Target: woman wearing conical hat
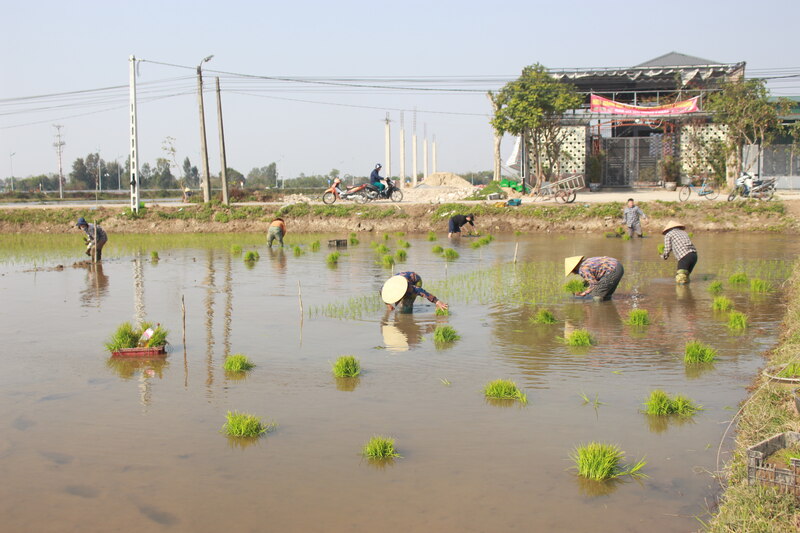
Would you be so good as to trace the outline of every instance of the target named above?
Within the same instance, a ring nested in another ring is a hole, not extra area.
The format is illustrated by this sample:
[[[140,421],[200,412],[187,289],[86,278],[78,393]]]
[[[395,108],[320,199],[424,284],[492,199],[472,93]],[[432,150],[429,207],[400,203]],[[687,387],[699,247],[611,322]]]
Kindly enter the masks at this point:
[[[446,310],[449,306],[422,288],[422,278],[415,272],[408,271],[406,272],[401,272],[387,280],[382,287],[381,294],[382,299],[390,311],[399,306],[400,312],[409,313],[413,311],[413,304],[417,296],[420,296],[435,304],[438,309]]]
[[[689,277],[695,266],[698,258],[697,251],[688,234],[685,230],[685,226],[678,221],[670,220],[662,232],[664,236],[664,251],[662,256],[665,261],[672,253],[677,260],[676,283],[681,284],[689,283]]]
[[[590,294],[595,301],[610,300],[624,274],[624,270],[621,264],[617,259],[609,257],[596,257],[574,256],[565,258],[565,277],[574,272],[581,276],[590,285],[583,291],[574,296],[585,296]]]

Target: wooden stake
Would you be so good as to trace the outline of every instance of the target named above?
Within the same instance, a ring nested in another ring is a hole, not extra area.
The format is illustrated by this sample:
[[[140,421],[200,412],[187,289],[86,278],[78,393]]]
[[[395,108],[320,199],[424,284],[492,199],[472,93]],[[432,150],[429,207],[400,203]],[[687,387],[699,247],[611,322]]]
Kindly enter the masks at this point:
[[[182,341],[185,348],[186,342],[186,316],[185,297],[186,296],[182,295],[181,299],[182,305],[181,303],[182,315]]]
[[[298,281],[298,290],[299,304],[301,316],[301,319],[303,316],[303,306],[301,290],[301,283],[299,279]]]
[[[517,260],[517,255],[519,243],[518,240],[515,245],[515,250],[514,254],[513,263],[516,264]]]

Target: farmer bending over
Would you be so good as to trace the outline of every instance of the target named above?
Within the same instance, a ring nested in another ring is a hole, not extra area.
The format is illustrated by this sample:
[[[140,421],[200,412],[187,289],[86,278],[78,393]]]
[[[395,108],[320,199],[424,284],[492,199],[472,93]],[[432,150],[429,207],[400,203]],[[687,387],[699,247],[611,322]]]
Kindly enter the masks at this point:
[[[621,264],[617,259],[609,257],[598,257],[584,258],[584,256],[565,257],[565,277],[574,272],[581,276],[589,285],[586,290],[575,294],[575,296],[585,296],[591,294],[595,301],[610,300],[624,274],[624,270]]]
[[[452,237],[455,234],[460,234],[462,225],[463,226],[469,223],[474,229],[474,222],[473,224],[474,217],[473,213],[466,215],[455,215],[449,219],[448,228],[448,238]]]
[[[628,232],[631,238],[634,236],[634,232],[640,239],[643,235],[640,221],[640,217],[646,220],[648,218],[638,206],[635,206],[633,198],[629,198],[627,202],[627,207],[624,208],[623,213],[623,222],[628,229]]]
[[[399,273],[392,277],[384,283],[381,292],[381,297],[390,312],[399,306],[401,313],[410,313],[413,309],[413,303],[417,296],[422,296],[432,303],[434,303],[438,309],[446,310],[449,306],[437,298],[433,295],[422,289],[422,279],[417,273],[408,271]]]
[[[665,261],[673,251],[677,262],[676,283],[681,284],[685,284],[689,282],[689,277],[697,262],[698,257],[696,248],[693,244],[688,234],[685,230],[685,226],[679,222],[673,220],[668,223],[662,232],[664,236],[664,251],[662,256]]]
[[[286,233],[286,226],[284,220],[279,217],[273,220],[270,225],[268,231],[268,245],[271,249],[273,241],[277,239],[281,247],[284,247],[283,238]]]
[[[98,225],[90,224],[81,216],[76,223],[77,227],[85,232],[88,237],[86,240],[87,246],[86,255],[92,256],[94,261],[101,261],[102,249],[105,245],[107,241],[107,233]]]

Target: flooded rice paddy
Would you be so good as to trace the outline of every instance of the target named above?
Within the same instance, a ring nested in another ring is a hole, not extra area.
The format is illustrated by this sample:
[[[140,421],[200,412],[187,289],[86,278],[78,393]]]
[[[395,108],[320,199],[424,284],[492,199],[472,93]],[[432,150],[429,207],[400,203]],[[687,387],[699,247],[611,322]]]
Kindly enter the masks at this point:
[[[111,236],[100,266],[72,265],[84,259],[79,236],[0,236],[0,289],[3,343],[0,371],[0,532],[219,531],[684,531],[697,529],[719,488],[713,477],[721,438],[761,361],[760,354],[775,342],[783,309],[782,287],[798,249],[796,238],[723,234],[694,236],[701,255],[690,286],[675,287],[673,262],[656,256],[657,237],[628,242],[596,236],[504,235],[477,249],[469,238],[454,246],[461,258],[447,263],[430,249],[447,239],[430,242],[423,236],[359,236],[361,243],[343,250],[337,266],[326,265],[327,239],[345,235],[291,236],[286,241],[301,249],[268,250],[265,235]],[[627,272],[612,302],[578,301],[562,292],[564,257],[579,254],[617,256]],[[576,445],[594,440],[617,443],[632,461],[645,457],[647,478],[595,484],[577,478],[568,457]],[[111,360],[102,345],[119,323],[146,317],[171,330],[169,356],[163,361]],[[387,314],[376,294],[392,271],[418,271],[428,289],[451,305],[452,316],[436,317],[432,305],[419,298],[413,315]],[[741,270],[770,282],[776,290],[763,296],[725,286],[724,292],[750,320],[744,335],[728,331],[724,314],[712,313],[708,285]],[[654,419],[639,412],[653,388],[685,394],[704,408],[690,421]],[[256,414],[278,427],[255,442],[230,440],[219,432],[228,410]],[[482,396],[482,386],[496,378],[512,379],[527,395],[527,405],[490,403]],[[393,437],[402,458],[380,465],[361,458],[360,449],[375,433]],[[689,338],[711,344],[720,354],[713,367],[686,368],[681,355]],[[381,266],[369,239],[397,250],[397,238],[409,241],[408,259],[391,270]],[[331,376],[331,362],[347,353],[361,359],[361,377],[344,381]],[[225,373],[222,366],[225,355],[243,352],[257,365],[244,380]],[[446,348],[435,346],[432,332],[439,323],[452,325],[462,338]],[[597,345],[571,349],[560,339],[578,327],[590,331]],[[653,325],[636,329],[622,322],[632,308],[648,309]],[[542,306],[559,318],[555,325],[534,325],[529,321]],[[230,246],[259,251],[260,260],[248,266]],[[181,339],[182,298],[186,309],[186,344]],[[323,246],[315,252],[310,244],[319,238]]]

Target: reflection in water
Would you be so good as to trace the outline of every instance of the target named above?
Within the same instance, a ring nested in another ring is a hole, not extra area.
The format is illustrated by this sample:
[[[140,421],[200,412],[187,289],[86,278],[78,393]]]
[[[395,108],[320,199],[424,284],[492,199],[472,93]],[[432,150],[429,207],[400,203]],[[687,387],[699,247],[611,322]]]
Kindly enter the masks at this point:
[[[696,379],[700,377],[708,372],[712,371],[715,367],[714,363],[705,363],[685,364],[685,376],[689,379]]]
[[[76,268],[86,268],[86,288],[81,291],[80,299],[85,307],[95,304],[99,307],[102,298],[108,294],[109,277],[103,273],[103,262],[93,263],[85,262],[76,263]]]
[[[252,446],[259,445],[263,439],[259,437],[238,437],[226,436],[228,445],[232,449],[241,449],[243,450]]]
[[[152,359],[134,358],[125,358],[113,356],[106,360],[106,366],[121,378],[125,380],[130,380],[134,378],[138,375],[140,398],[140,402],[143,407],[148,407],[152,400],[151,379],[155,378],[162,379],[164,370],[170,365],[165,358]]]
[[[283,248],[272,249],[270,246],[269,253],[271,261],[277,271],[282,274],[286,274],[287,259]]]
[[[224,351],[223,358],[230,354],[230,350],[231,344],[230,339],[232,315],[232,300],[233,296],[232,283],[232,260],[230,254],[226,254],[225,277],[224,286],[223,290],[226,294],[223,329],[223,345]]]
[[[364,457],[361,463],[365,463],[371,467],[375,468],[379,470],[383,470],[395,465],[395,458],[377,459]]]
[[[665,433],[670,426],[678,427],[688,424],[692,424],[696,423],[692,417],[682,416],[656,415],[644,414],[648,429],[652,432],[658,434]]]
[[[243,382],[247,380],[249,373],[244,371],[240,371],[236,372],[232,371],[227,371],[227,369],[224,373],[227,380],[237,382]]]
[[[517,406],[517,407],[522,408],[523,404],[515,399],[505,399],[497,398],[485,397],[485,403],[492,406],[506,408]]]
[[[208,396],[213,395],[214,370],[213,353],[214,340],[213,331],[214,304],[215,282],[215,274],[213,250],[206,250],[207,260],[207,271],[204,283],[206,286],[206,296],[205,300],[206,312],[207,350],[206,358],[207,360],[207,378],[206,382]]]
[[[623,482],[620,478],[614,478],[603,481],[596,481],[579,476],[575,477],[580,492],[582,495],[594,498],[595,497],[607,496],[615,492]]]
[[[392,318],[392,313],[387,310],[384,315],[381,321],[381,331],[385,346],[391,351],[399,352],[406,351],[420,344],[425,335],[432,333],[435,330],[437,323],[428,321],[431,319],[417,319],[413,314],[399,313],[394,313]]]
[[[341,391],[350,392],[354,391],[360,383],[360,377],[334,377],[335,381],[337,390]]]
[[[136,324],[141,324],[145,322],[144,295],[144,280],[141,256],[141,252],[138,252],[133,262],[134,295],[135,299],[135,316]]]

